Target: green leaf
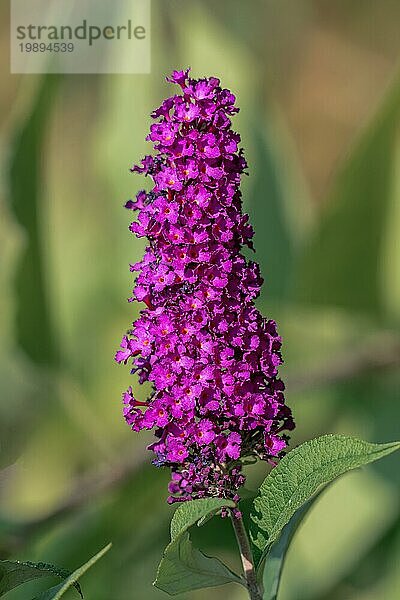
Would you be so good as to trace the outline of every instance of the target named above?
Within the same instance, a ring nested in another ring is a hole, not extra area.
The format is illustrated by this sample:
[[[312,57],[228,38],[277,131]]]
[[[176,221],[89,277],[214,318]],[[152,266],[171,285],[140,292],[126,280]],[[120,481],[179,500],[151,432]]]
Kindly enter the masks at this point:
[[[190,527],[207,517],[211,516],[223,507],[234,507],[235,505],[232,501],[218,498],[211,498],[182,503],[176,511],[171,523],[171,541],[165,550],[162,560],[158,568],[156,579],[153,585],[171,595],[201,588],[222,585],[230,582],[243,583],[242,579],[233,572],[219,560],[205,555],[192,545],[188,531]]]
[[[398,134],[400,123],[400,79],[396,80],[388,94],[383,105],[364,133],[339,172],[330,195],[326,203],[327,208],[297,268],[297,299],[309,303],[343,307],[347,309],[367,312],[378,316],[387,312],[388,292],[387,285],[395,280],[397,287],[397,299],[399,286],[399,252],[397,243],[388,248],[388,233],[393,239],[393,227],[398,232],[399,215],[398,188],[399,139]]]
[[[223,507],[234,507],[235,505],[232,501],[218,498],[205,498],[207,499],[195,500],[186,502],[179,506],[175,512],[171,522],[171,540],[175,539],[204,517],[215,514],[220,509]]]
[[[77,581],[81,575],[97,561],[111,546],[110,544],[79,569],[72,573],[66,570],[50,564],[41,562],[35,563],[29,561],[25,562],[5,560],[0,562],[0,596],[4,595],[13,589],[31,580],[52,576],[57,576],[65,581],[36,597],[34,600],[57,600],[68,589],[73,585],[83,599],[83,594],[80,586]]]
[[[299,508],[317,492],[323,486],[348,471],[379,459],[399,449],[400,443],[396,442],[385,444],[372,444],[351,437],[339,435],[327,435],[307,442],[288,453],[271,472],[264,481],[254,502],[251,517],[250,533],[252,542],[255,549],[255,558],[257,565],[264,553],[278,537],[282,529],[289,521]]]
[[[283,529],[278,539],[262,557],[258,566],[257,573],[258,579],[262,581],[263,596],[263,600],[276,600],[277,596],[286,555],[292,540],[299,526],[319,496],[318,494],[297,510],[290,520]]]
[[[194,547],[190,540],[189,533],[185,532],[180,537],[178,543],[171,543],[167,548],[158,570],[155,586],[171,595],[175,595],[187,591],[209,587],[222,585],[233,582],[239,583],[243,583],[241,579],[218,559],[206,556],[201,551]]]
[[[56,576],[62,579],[66,579],[70,576],[70,572],[64,569],[48,563],[40,562],[36,563],[29,561],[24,562],[18,561],[5,560],[0,562],[0,596],[1,596],[18,586],[29,581],[43,577]],[[79,584],[76,584],[76,588],[83,598]]]
[[[112,544],[110,543],[101,550],[87,562],[71,574],[69,576],[64,582],[47,590],[37,596],[32,600],[59,600],[72,586],[79,587],[79,592],[83,599],[83,595],[77,582],[80,577],[87,571],[106,553],[110,550]]]
[[[47,127],[51,114],[51,107],[59,77],[52,75],[46,75],[41,82],[32,110],[16,135],[11,152],[9,175],[9,193],[11,205],[14,215],[22,230],[25,243],[15,275],[16,334],[19,345],[34,362],[52,364],[57,363],[57,354],[48,296],[48,287],[45,278],[45,261],[42,233],[40,229],[41,197],[44,188],[43,179],[43,156]]]

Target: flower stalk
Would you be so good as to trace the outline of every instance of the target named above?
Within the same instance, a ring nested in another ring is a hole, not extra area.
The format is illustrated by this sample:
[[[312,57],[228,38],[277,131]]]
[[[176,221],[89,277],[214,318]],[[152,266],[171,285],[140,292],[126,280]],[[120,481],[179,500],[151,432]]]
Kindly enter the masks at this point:
[[[243,570],[250,599],[253,600],[262,600],[262,596],[257,582],[256,573],[254,562],[247,533],[245,528],[241,514],[237,511],[231,511],[230,516],[235,533],[240,553]]]

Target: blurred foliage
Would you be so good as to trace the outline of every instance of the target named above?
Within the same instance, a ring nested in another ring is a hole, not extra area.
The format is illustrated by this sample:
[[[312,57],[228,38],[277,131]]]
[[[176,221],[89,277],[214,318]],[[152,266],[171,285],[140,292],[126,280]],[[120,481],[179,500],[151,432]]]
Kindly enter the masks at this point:
[[[43,257],[44,247],[41,239],[39,206],[43,185],[43,142],[47,132],[48,117],[51,112],[51,104],[57,79],[53,76],[47,76],[40,87],[30,115],[17,133],[11,152],[9,181],[9,192],[13,214],[25,235],[24,251],[19,258],[20,263],[16,269],[15,280],[15,318],[16,322],[15,341],[34,363],[52,365],[56,360],[56,351],[45,277],[45,267]]]
[[[400,246],[390,238],[398,235],[400,228],[397,181],[399,169],[400,82],[395,81],[384,105],[354,150],[336,179],[329,206],[301,259],[298,275],[300,298],[309,304],[331,305],[361,312],[368,312],[384,321],[396,317],[395,312],[399,305],[397,294],[400,266]]]
[[[8,71],[8,3],[0,4],[2,85],[0,94],[2,150],[0,221],[0,329],[0,466],[0,558],[54,562],[72,570],[111,540],[114,548],[82,581],[86,597],[98,600],[162,599],[164,594],[151,586],[168,533],[171,510],[164,502],[167,474],[141,462],[141,450],[150,438],[131,434],[122,421],[119,397],[129,380],[128,372],[113,365],[113,353],[122,332],[138,308],[123,302],[130,288],[128,264],[139,257],[143,246],[128,233],[129,218],[121,205],[143,184],[127,170],[147,149],[148,114],[170,90],[162,78],[174,68],[191,65],[196,75],[215,74],[236,92],[241,110],[235,124],[242,136],[250,168],[243,184],[244,201],[256,231],[255,245],[265,281],[260,307],[264,313],[277,319],[284,342],[288,396],[298,422],[293,444],[326,432],[338,432],[383,442],[398,438],[400,380],[396,355],[387,357],[388,340],[398,340],[400,287],[399,271],[400,184],[399,173],[399,80],[396,74],[400,43],[398,32],[400,6],[397,0],[345,2],[341,0],[253,0],[250,7],[241,0],[204,1],[152,0],[153,69],[150,76],[9,76]],[[322,496],[295,537],[283,574],[281,600],[393,600],[399,596],[400,518],[398,461],[393,457],[342,480]],[[238,569],[229,522],[215,520],[194,533],[201,547]],[[99,488],[83,479],[83,499],[74,510],[59,510],[86,472],[116,474],[130,457],[139,459],[127,477],[109,477],[110,484]],[[238,585],[178,596],[193,600],[246,597]],[[40,581],[9,593],[10,600],[23,600],[45,589]],[[249,487],[258,484],[266,474],[262,465],[249,469]],[[360,371],[356,358],[369,348],[368,359]],[[351,366],[341,377],[338,361]]]

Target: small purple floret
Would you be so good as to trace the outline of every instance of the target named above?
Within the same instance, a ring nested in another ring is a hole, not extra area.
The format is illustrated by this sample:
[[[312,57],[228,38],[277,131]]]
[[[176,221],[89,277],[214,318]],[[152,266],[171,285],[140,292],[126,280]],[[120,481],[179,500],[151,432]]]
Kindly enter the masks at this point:
[[[158,121],[151,126],[148,138],[154,144],[155,156],[147,156],[132,171],[150,176],[154,183],[150,192],[139,191],[135,201],[129,200],[125,207],[139,214],[130,227],[131,232],[148,240],[143,259],[130,267],[138,273],[131,300],[143,301],[146,306],[123,339],[115,358],[117,362],[130,363],[131,373],[138,373],[139,383],[151,382],[153,390],[146,402],[136,400],[130,386],[123,396],[125,419],[134,431],[155,429],[156,440],[149,448],[157,455],[152,464],[170,467],[172,472],[169,503],[211,496],[238,499],[237,490],[245,483],[241,460],[253,457],[274,463],[283,453],[289,437],[281,432],[295,428],[290,409],[285,405],[284,386],[278,376],[281,342],[274,321],[263,318],[254,304],[262,283],[258,264],[246,259],[241,252],[243,245],[252,248],[253,230],[242,210],[240,179],[247,166],[242,150],[238,146],[241,137],[231,129],[231,116],[238,112],[233,94],[220,86],[218,78],[192,79],[187,71],[175,71],[167,80],[180,86],[182,93],[165,100],[151,116]]]

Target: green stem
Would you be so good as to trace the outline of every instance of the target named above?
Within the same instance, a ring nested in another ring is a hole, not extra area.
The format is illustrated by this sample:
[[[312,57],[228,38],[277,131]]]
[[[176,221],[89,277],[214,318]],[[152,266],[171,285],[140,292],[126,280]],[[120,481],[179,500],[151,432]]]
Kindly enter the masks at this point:
[[[237,518],[231,510],[230,515],[239,548],[244,574],[249,595],[251,600],[262,600],[262,596],[257,583],[255,567],[248,537],[243,521],[241,517]]]

